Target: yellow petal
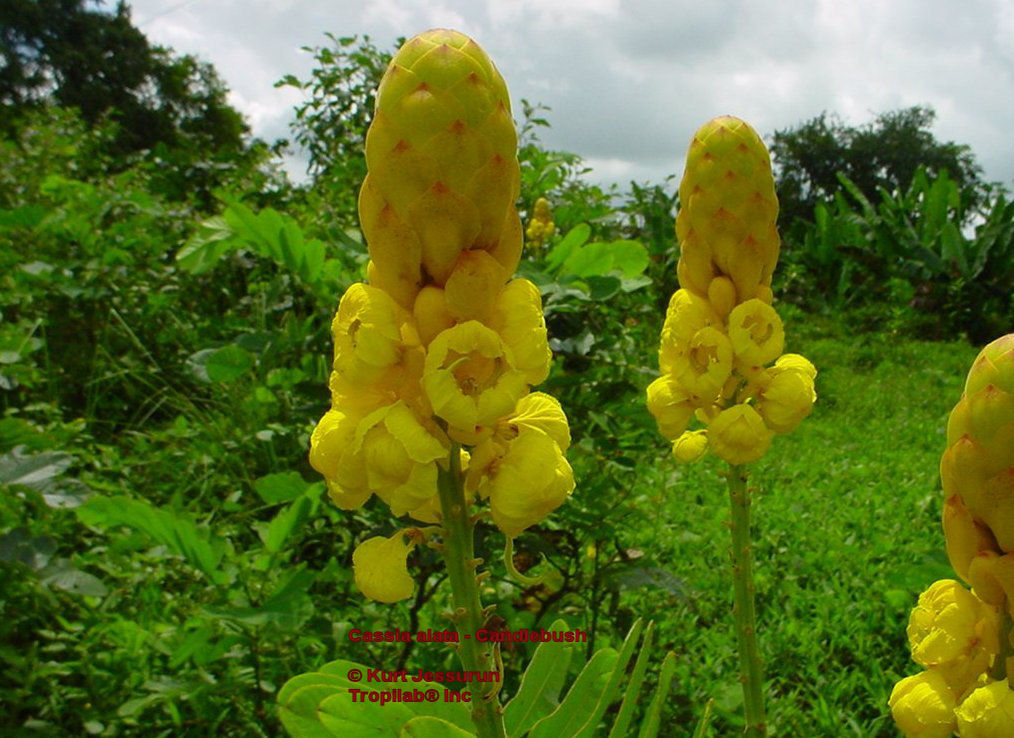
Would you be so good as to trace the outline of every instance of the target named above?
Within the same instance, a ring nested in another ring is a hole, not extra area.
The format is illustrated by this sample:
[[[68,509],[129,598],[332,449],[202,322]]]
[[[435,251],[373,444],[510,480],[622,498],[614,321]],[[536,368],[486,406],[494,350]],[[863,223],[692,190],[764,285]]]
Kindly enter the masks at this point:
[[[753,407],[743,404],[737,404],[721,412],[713,419],[708,427],[708,432],[711,449],[721,458],[731,464],[737,465],[751,462],[761,458],[770,445],[773,434],[766,426],[762,418]]]
[[[961,738],[1010,738],[1014,733],[1014,693],[1010,689],[1006,680],[1000,680],[979,688],[972,692],[955,711]]]
[[[407,557],[413,545],[404,541],[403,532],[400,531],[390,538],[376,537],[365,540],[356,547],[353,554],[354,577],[356,585],[363,594],[371,599],[382,602],[391,603],[406,599],[412,595],[414,588],[414,582],[407,570]]]
[[[908,738],[950,738],[955,728],[955,701],[947,682],[940,673],[932,669],[925,672],[904,678],[894,686],[888,703],[895,722],[900,731]]]
[[[707,431],[686,431],[674,441],[672,450],[674,455],[677,460],[683,463],[691,463],[703,457],[707,450],[708,446]]]
[[[728,331],[733,350],[738,362],[746,366],[764,366],[773,361],[781,354],[784,347],[784,330],[779,316],[771,306],[757,299],[751,299],[736,306],[729,315]]]
[[[555,441],[546,434],[534,429],[523,429],[497,464],[495,473],[488,482],[488,492],[493,520],[507,536],[517,536],[525,529],[537,523],[566,500],[574,488],[573,472]]]

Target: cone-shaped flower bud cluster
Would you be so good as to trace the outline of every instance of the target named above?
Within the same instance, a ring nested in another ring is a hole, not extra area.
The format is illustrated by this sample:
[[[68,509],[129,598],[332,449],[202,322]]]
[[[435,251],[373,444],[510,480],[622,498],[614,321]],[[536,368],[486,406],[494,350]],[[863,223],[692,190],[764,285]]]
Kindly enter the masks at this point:
[[[1014,599],[1014,399],[1014,333],[996,340],[981,351],[967,378],[964,393],[949,417],[947,447],[941,461],[941,475],[946,499],[942,518],[950,562],[960,577],[974,587],[971,592],[954,580],[937,581],[921,597],[909,621],[908,634],[913,659],[927,670],[896,683],[889,702],[894,720],[903,734],[910,737],[951,736],[955,732],[963,738],[997,738],[1014,735],[1014,694],[1009,685],[1012,661],[1003,657],[1011,652],[1009,628],[1000,627]]]
[[[540,247],[554,235],[556,228],[553,220],[549,201],[544,198],[538,198],[534,204],[532,216],[526,229],[525,234],[529,245],[536,248]]]
[[[353,284],[342,298],[332,325],[335,353],[330,385],[332,405],[312,433],[310,462],[326,479],[332,500],[343,509],[356,509],[376,493],[395,514],[426,522],[439,522],[438,465],[445,466],[454,443],[471,447],[471,455],[462,450],[462,466],[468,468],[468,492],[489,501],[493,519],[507,535],[515,536],[561,504],[574,489],[573,473],[564,456],[570,439],[566,417],[555,399],[529,390],[548,376],[551,360],[539,289],[524,279],[510,279],[520,258],[522,231],[515,204],[519,185],[517,145],[505,83],[487,55],[469,38],[452,30],[433,30],[412,38],[395,55],[380,85],[366,147],[368,173],[359,197],[360,220],[369,248],[368,284]],[[401,531],[389,539],[372,538],[359,545],[354,556],[355,580],[366,596],[388,603],[411,596],[413,586],[405,565],[411,547]]]
[[[671,298],[662,331],[659,358],[661,376],[647,388],[647,402],[662,434],[672,441],[675,458],[686,463],[701,457],[709,450],[733,465],[756,461],[765,453],[775,433],[789,433],[809,414],[816,398],[814,387],[816,368],[802,356],[782,353],[785,339],[781,320],[772,306],[771,278],[780,251],[776,225],[778,206],[767,148],[751,127],[741,120],[726,115],[708,122],[693,137],[679,191],[681,203],[675,228],[681,249],[677,272],[681,288]],[[694,416],[706,426],[705,430],[687,431]]]

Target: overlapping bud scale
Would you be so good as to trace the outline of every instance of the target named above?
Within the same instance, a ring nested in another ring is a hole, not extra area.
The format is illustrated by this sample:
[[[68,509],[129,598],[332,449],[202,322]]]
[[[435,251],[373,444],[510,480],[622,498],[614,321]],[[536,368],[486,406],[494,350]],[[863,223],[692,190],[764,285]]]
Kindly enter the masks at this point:
[[[816,369],[804,357],[783,353],[785,338],[782,322],[772,306],[771,279],[780,250],[776,224],[778,207],[768,153],[761,139],[746,122],[724,115],[707,123],[693,135],[679,192],[681,206],[675,224],[681,252],[676,273],[681,287],[670,301],[661,335],[659,362],[662,375],[647,388],[647,402],[663,436],[673,441],[673,454],[684,463],[700,458],[708,450],[734,465],[756,461],[766,452],[775,433],[789,433],[809,414],[816,399],[814,384]],[[687,430],[694,416],[707,426],[704,430]]]
[[[450,30],[433,30],[412,38],[396,53],[379,87],[375,114],[366,139],[367,175],[359,196],[360,221],[369,251],[368,284],[353,284],[342,298],[332,325],[335,354],[330,384],[332,405],[311,436],[310,464],[325,477],[332,500],[345,509],[356,509],[376,493],[395,515],[439,523],[438,466],[445,466],[453,443],[461,444],[469,495],[488,502],[494,522],[509,536],[515,536],[564,502],[575,484],[564,454],[570,441],[566,417],[555,399],[529,390],[548,376],[551,359],[539,290],[527,280],[511,278],[520,258],[523,234],[516,206],[520,179],[516,136],[505,82],[482,49],[466,36]],[[391,602],[411,596],[413,587],[405,562],[414,540],[403,530],[390,538],[372,538],[359,545],[354,555],[355,583],[370,598]],[[547,206],[537,205],[537,216],[548,216]]]

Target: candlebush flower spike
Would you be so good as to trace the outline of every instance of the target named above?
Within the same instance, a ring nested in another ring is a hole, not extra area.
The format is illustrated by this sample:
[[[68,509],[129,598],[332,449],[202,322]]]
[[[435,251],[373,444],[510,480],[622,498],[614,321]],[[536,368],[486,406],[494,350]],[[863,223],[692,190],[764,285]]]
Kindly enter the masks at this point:
[[[661,334],[659,353],[660,377],[647,388],[647,404],[664,436],[673,441],[673,455],[681,462],[695,461],[710,451],[734,466],[756,461],[768,450],[775,434],[792,432],[810,412],[816,399],[814,365],[798,354],[784,354],[785,330],[772,302],[770,283],[780,249],[776,224],[778,207],[768,153],[761,139],[746,122],[725,115],[702,126],[693,137],[679,191],[681,204],[676,229],[681,251],[676,273],[681,287],[671,297]],[[695,416],[705,428],[687,432]]]
[[[922,593],[911,615],[907,631],[913,660],[928,670],[898,682],[889,702],[896,724],[906,736],[951,735],[954,730],[962,738],[997,738],[1014,734],[1014,692],[1011,688],[1011,618],[1014,600],[1014,333],[993,341],[980,352],[969,373],[962,396],[950,415],[947,427],[947,447],[941,459],[940,472],[944,492],[943,527],[950,563],[961,579],[973,586],[971,591],[955,580],[939,580]]]
[[[310,462],[326,479],[331,500],[344,509],[355,509],[376,495],[396,515],[439,524],[444,514],[437,489],[440,477],[449,473],[451,454],[459,448],[470,500],[489,506],[493,521],[511,537],[536,524],[567,499],[574,487],[573,474],[564,456],[570,441],[566,417],[555,399],[529,390],[547,378],[552,360],[538,287],[525,279],[511,279],[521,254],[523,235],[516,206],[520,180],[516,137],[506,85],[492,62],[471,39],[453,30],[432,30],[407,41],[391,61],[378,90],[375,114],[366,139],[367,174],[359,195],[360,220],[369,253],[368,284],[352,284],[342,297],[332,324],[335,352],[330,383],[332,406],[311,434]],[[410,545],[397,535],[363,541],[353,558],[357,585],[368,597],[391,603],[413,592],[404,562]],[[542,239],[553,232],[547,202],[535,205]]]

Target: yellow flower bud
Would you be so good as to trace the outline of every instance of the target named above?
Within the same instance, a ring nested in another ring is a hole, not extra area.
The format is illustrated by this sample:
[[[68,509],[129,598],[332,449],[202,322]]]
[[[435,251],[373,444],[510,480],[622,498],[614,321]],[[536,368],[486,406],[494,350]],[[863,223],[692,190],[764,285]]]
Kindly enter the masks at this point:
[[[352,383],[366,384],[380,380],[386,371],[400,360],[402,347],[401,326],[407,317],[387,293],[377,288],[358,283],[352,285],[342,297],[331,328],[335,347],[334,369]]]
[[[651,383],[647,389],[647,407],[655,419],[661,434],[670,440],[674,440],[685,431],[694,413],[695,408],[690,395],[671,375],[663,375]]]
[[[691,463],[703,457],[707,451],[708,445],[707,431],[686,431],[675,440],[672,448],[675,458],[682,463]]]
[[[970,656],[974,649],[983,649],[991,655],[997,653],[999,623],[994,609],[981,601],[956,581],[948,579],[935,582],[919,597],[918,603],[911,613],[907,630],[913,660],[926,667],[946,663]]]
[[[342,509],[355,509],[361,506],[371,495],[362,458],[355,450],[353,443],[359,418],[331,409],[320,419],[311,436],[310,465],[325,477],[331,499]]]
[[[991,384],[1008,393],[1014,394],[1014,332],[996,339],[981,350],[969,372],[964,390],[965,395],[974,395],[986,386]]]
[[[727,462],[734,465],[749,463],[762,457],[770,445],[773,435],[772,431],[767,428],[762,418],[754,408],[745,404],[737,404],[720,412],[711,422],[708,428],[710,446],[714,453]]]
[[[748,367],[763,366],[773,361],[781,354],[784,347],[784,331],[780,318],[771,306],[757,299],[751,299],[736,306],[729,315],[729,336],[737,362]]]
[[[769,428],[780,433],[788,433],[795,429],[801,421],[809,415],[816,399],[813,377],[803,369],[798,369],[789,362],[780,366],[776,363],[775,367],[768,371],[760,386],[757,396],[757,409]]]
[[[443,289],[432,285],[422,288],[417,294],[413,307],[413,313],[421,340],[424,345],[428,345],[437,334],[453,326],[456,321],[448,308]]]
[[[516,439],[510,442],[506,452],[494,465],[487,484],[480,490],[480,495],[489,497],[493,520],[506,535],[513,537],[538,522],[564,502],[574,489],[573,472],[557,443],[547,434],[531,428],[522,428]]]
[[[444,288],[447,306],[451,314],[459,320],[483,319],[488,316],[507,279],[503,266],[487,252],[479,250],[466,250],[461,252]]]
[[[493,311],[488,321],[488,326],[497,332],[510,351],[514,367],[523,374],[527,384],[538,385],[548,377],[552,360],[552,353],[548,344],[547,332],[539,289],[530,281],[519,277],[510,281],[497,295]]]
[[[1006,680],[1000,680],[979,688],[972,692],[955,711],[960,738],[1008,738],[1014,734],[1014,694],[1009,687]]]
[[[944,677],[937,670],[931,669],[925,672],[904,678],[894,686],[888,703],[897,727],[908,738],[950,738],[955,728],[956,723],[954,714],[955,699]]]
[[[720,276],[711,280],[708,287],[708,299],[717,314],[722,318],[726,318],[736,304],[736,291],[733,283],[728,277]]]
[[[407,571],[407,557],[414,544],[404,540],[404,531],[399,531],[389,538],[374,537],[361,542],[354,551],[353,556],[354,579],[357,587],[364,595],[379,602],[392,603],[408,598],[412,595],[415,583]]]

